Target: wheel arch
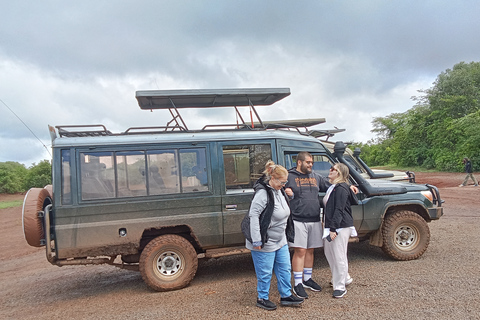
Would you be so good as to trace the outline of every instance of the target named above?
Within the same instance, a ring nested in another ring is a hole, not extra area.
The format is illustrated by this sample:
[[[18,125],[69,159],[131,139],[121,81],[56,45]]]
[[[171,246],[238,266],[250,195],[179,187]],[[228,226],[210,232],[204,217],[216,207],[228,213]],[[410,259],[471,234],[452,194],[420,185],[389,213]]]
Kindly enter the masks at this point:
[[[187,225],[176,225],[174,226],[154,227],[149,229],[145,229],[140,240],[140,244],[139,251],[141,252],[149,242],[161,235],[173,234],[181,236],[190,242],[194,248],[197,254],[205,251],[202,248],[191,227]]]
[[[387,217],[397,211],[405,210],[415,212],[427,222],[431,222],[431,220],[428,214],[427,210],[423,205],[416,203],[409,203],[407,204],[392,204],[386,209],[384,214],[382,218],[382,222]]]

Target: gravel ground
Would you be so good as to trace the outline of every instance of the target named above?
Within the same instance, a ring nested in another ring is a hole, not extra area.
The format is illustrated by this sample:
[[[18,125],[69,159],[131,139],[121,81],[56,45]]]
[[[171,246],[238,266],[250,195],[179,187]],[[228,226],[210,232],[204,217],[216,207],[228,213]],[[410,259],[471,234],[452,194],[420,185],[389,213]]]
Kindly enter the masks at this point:
[[[332,299],[332,289],[328,286],[330,272],[322,250],[317,250],[313,277],[325,288],[319,293],[311,292],[309,299],[300,307],[280,307],[275,311],[266,311],[255,307],[256,291],[256,281],[250,254],[200,261],[198,272],[190,286],[181,290],[161,293],[151,291],[143,282],[138,272],[124,270],[108,266],[52,266],[46,261],[44,248],[35,248],[28,246],[23,238],[21,223],[21,207],[0,210],[2,222],[0,229],[0,319],[111,319],[115,318],[142,319],[176,318],[185,319],[265,319],[273,317],[281,319],[341,318],[350,319],[480,319],[480,267],[480,242],[479,221],[480,187],[458,187],[464,175],[459,173],[417,174],[417,181],[421,183],[431,183],[440,187],[441,196],[446,200],[444,217],[429,224],[431,235],[430,246],[422,257],[413,261],[400,262],[389,259],[381,250],[366,243],[352,243],[349,247],[349,259],[350,273],[354,279],[344,299]],[[272,283],[270,300],[279,303],[275,279]]]

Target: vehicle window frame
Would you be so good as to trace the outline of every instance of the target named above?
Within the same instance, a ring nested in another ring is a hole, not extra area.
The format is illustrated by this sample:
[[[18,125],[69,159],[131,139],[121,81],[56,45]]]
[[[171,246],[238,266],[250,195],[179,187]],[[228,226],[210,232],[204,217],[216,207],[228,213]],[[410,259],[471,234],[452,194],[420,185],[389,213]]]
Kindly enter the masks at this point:
[[[173,196],[190,195],[198,193],[212,193],[212,173],[209,165],[210,161],[209,148],[207,144],[191,146],[193,145],[173,145],[158,145],[141,148],[135,147],[116,148],[108,147],[102,148],[97,146],[88,148],[78,148],[72,149],[75,155],[77,165],[75,169],[77,180],[73,192],[78,194],[78,203],[84,203],[95,201],[107,202],[118,201],[125,199],[143,199],[150,196]],[[113,179],[114,197],[104,197],[86,198],[82,195],[83,191],[82,182],[82,154],[112,154],[114,181]],[[163,151],[175,152],[176,173],[178,178],[178,183],[177,192],[154,193],[150,192],[149,181],[148,156]],[[126,154],[131,153],[143,153],[144,161],[144,172],[146,191],[144,194],[125,196],[119,195],[119,185],[117,155],[122,153]],[[207,183],[200,188],[182,189],[180,161],[181,162],[181,156],[178,156],[186,150],[194,151],[196,150],[202,154],[204,159],[206,170],[205,171]]]
[[[227,146],[233,147],[238,146],[243,146],[262,145],[270,147],[270,156],[263,163],[259,163],[259,167],[262,173],[268,160],[273,160],[276,164],[276,150],[275,139],[256,139],[254,140],[242,140],[222,142],[218,144],[218,152],[221,157],[218,162],[221,167],[222,175],[223,176],[222,183],[222,187],[224,194],[253,193],[253,186],[256,180],[262,175],[259,173],[255,173],[259,176],[252,176],[253,172],[250,172],[250,185],[247,187],[241,187],[241,185],[237,188],[228,188],[227,183],[226,172],[224,158],[224,147]],[[257,179],[253,179],[256,177]]]

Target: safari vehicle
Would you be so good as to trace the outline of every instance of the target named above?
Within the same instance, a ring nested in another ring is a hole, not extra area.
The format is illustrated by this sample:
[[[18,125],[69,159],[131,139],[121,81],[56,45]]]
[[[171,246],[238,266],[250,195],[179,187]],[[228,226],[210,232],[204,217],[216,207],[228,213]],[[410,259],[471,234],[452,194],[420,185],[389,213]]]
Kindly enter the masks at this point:
[[[289,168],[293,166],[296,155],[301,151],[310,151],[323,176],[333,163],[341,161],[351,169],[350,181],[359,187],[360,204],[353,207],[354,223],[360,240],[370,240],[371,244],[382,247],[387,254],[397,260],[407,260],[419,258],[428,247],[430,234],[427,222],[441,218],[443,211],[442,202],[437,188],[430,185],[388,182],[363,178],[344,157],[345,147],[340,141],[336,143],[333,154],[316,138],[308,134],[308,127],[325,121],[322,119],[261,122],[254,107],[270,105],[288,96],[290,92],[289,88],[270,89],[176,90],[170,91],[137,91],[136,95],[140,108],[146,110],[164,109],[170,111],[172,118],[166,126],[129,129],[121,133],[112,133],[102,125],[50,127],[53,151],[53,186],[29,190],[24,201],[23,216],[26,241],[33,246],[45,246],[48,261],[56,266],[95,264],[110,264],[118,267],[139,270],[143,279],[150,288],[159,291],[178,289],[188,285],[196,273],[199,259],[246,252],[245,241],[240,227],[241,221],[248,211],[253,194],[253,185],[261,175],[266,162],[270,159]],[[239,120],[235,124],[209,125],[197,130],[189,129],[178,111],[184,108],[214,108],[229,107],[234,109]],[[239,107],[247,107],[252,115],[250,123],[245,122]]]
[[[350,148],[346,147],[344,155],[345,160],[349,162],[353,169],[360,173],[365,179],[383,179],[391,181],[406,181],[414,183],[415,181],[415,173],[411,171],[402,172],[404,171],[391,170],[371,169],[360,157],[361,149],[357,147],[353,152]],[[330,152],[333,152],[334,147],[334,143],[327,140],[337,133],[345,131],[345,129],[333,129],[331,130],[312,130],[308,133],[320,139]]]

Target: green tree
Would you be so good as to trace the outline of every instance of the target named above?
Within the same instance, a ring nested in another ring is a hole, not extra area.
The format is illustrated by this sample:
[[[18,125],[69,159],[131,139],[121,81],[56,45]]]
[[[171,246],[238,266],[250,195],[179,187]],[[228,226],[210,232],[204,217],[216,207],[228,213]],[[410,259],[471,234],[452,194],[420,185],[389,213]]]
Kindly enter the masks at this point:
[[[23,186],[25,178],[28,172],[24,165],[17,162],[7,161],[9,162],[0,162],[0,193],[14,193],[21,192],[25,191]]]
[[[417,104],[404,113],[395,113],[388,116],[375,118],[372,123],[374,128],[372,132],[376,133],[378,138],[366,151],[363,157],[367,159],[372,159],[372,165],[383,164],[396,164],[402,166],[421,166],[445,171],[462,170],[461,159],[466,156],[473,160],[474,170],[480,169],[480,130],[479,126],[480,114],[480,62],[466,63],[462,62],[443,72],[439,75],[431,88],[419,91],[423,95],[412,98]]]
[[[53,183],[51,178],[52,174],[51,165],[48,160],[44,160],[36,164],[34,163],[29,169],[23,184],[24,190],[27,190],[34,187],[38,188],[42,188],[47,185]]]

